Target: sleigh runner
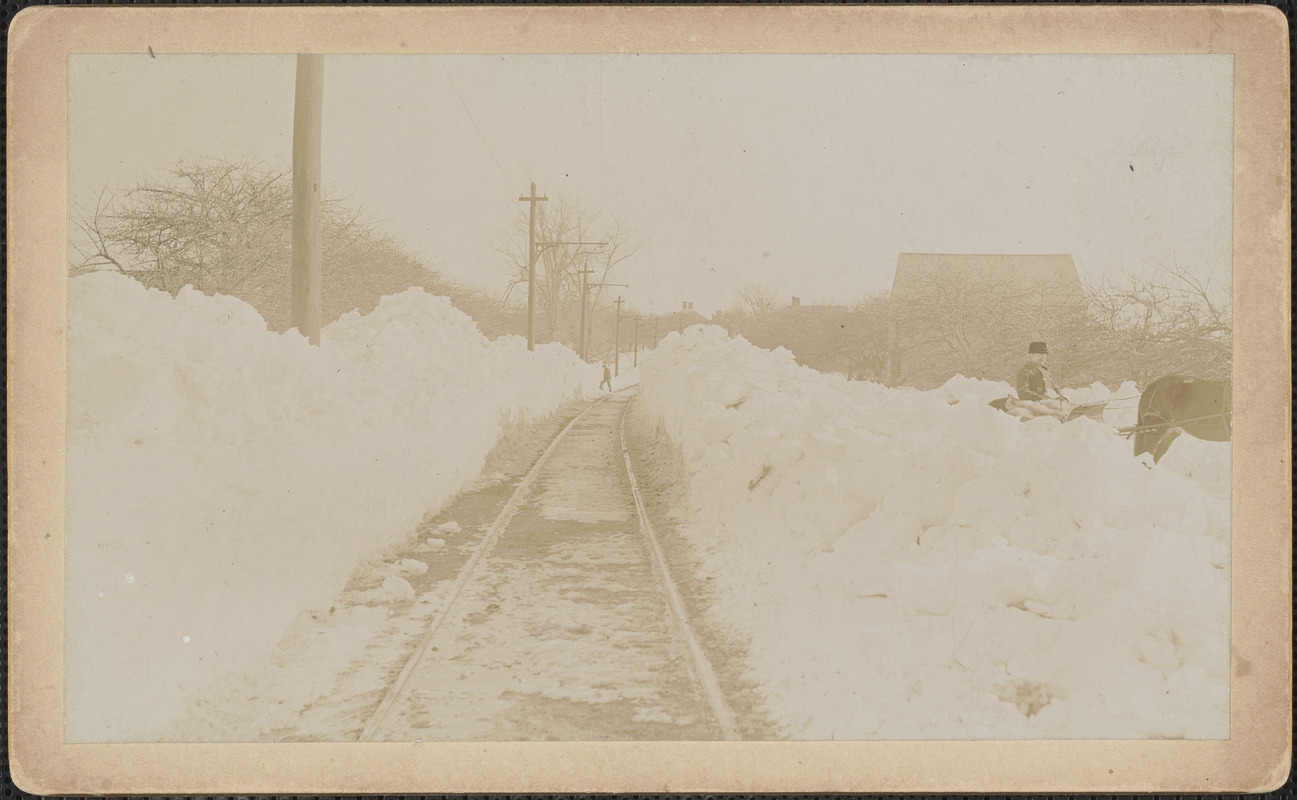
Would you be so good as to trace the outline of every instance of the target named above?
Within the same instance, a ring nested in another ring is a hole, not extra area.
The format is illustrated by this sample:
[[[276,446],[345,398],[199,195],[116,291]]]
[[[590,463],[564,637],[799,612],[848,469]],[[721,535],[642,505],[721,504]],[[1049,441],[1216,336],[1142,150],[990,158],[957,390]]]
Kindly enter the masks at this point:
[[[1229,441],[1232,433],[1232,385],[1230,381],[1212,381],[1181,374],[1172,374],[1154,381],[1140,395],[1136,425],[1116,427],[1117,434],[1134,440],[1134,454],[1151,453],[1156,463],[1165,454],[1174,440],[1183,432],[1203,440],[1221,442]],[[991,402],[991,406],[1024,420],[1048,416],[1068,422],[1085,416],[1103,422],[1103,411],[1109,403],[1133,398],[1118,398],[1087,404],[1073,405],[1064,399],[1042,401],[1022,400],[1011,395]]]
[[[1084,417],[1102,421],[1104,408],[1109,401],[1083,404],[1073,404],[1064,399],[1039,401],[1035,400],[1024,400],[1010,395],[990,402],[991,406],[1024,421],[1044,417],[1051,417],[1067,422]]]

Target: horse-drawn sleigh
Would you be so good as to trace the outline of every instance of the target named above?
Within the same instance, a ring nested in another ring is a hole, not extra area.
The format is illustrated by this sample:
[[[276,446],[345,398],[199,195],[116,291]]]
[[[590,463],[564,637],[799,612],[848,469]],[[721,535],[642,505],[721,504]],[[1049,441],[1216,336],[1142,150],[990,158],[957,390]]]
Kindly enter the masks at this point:
[[[1118,434],[1134,439],[1134,456],[1151,452],[1155,463],[1163,457],[1174,440],[1183,432],[1203,440],[1221,442],[1230,440],[1232,419],[1231,400],[1232,387],[1230,381],[1205,380],[1182,374],[1172,374],[1154,381],[1140,394],[1136,423],[1131,426],[1117,427]],[[1073,406],[1065,403],[1047,404],[1008,397],[991,402],[991,406],[1023,419],[1048,415],[1068,422],[1084,416],[1102,421],[1104,408],[1111,400]]]

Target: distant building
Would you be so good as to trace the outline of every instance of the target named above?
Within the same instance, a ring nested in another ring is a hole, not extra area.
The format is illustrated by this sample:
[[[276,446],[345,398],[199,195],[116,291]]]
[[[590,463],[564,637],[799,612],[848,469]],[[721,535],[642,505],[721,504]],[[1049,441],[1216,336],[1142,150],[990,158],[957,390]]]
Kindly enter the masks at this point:
[[[696,324],[709,324],[709,319],[693,309],[693,303],[689,301],[682,301],[681,310],[668,314],[659,314],[643,319],[640,324],[642,331],[649,331],[648,337],[659,340],[672,332],[682,332],[687,328]]]
[[[1069,351],[1084,344],[1076,340],[1085,308],[1085,298],[1072,255],[992,255],[900,253],[890,299],[890,319],[888,329],[888,377],[890,384],[933,388],[956,374],[994,380],[1010,380],[1024,360],[1027,346],[1031,341],[1048,341],[1056,378],[1066,376]]]

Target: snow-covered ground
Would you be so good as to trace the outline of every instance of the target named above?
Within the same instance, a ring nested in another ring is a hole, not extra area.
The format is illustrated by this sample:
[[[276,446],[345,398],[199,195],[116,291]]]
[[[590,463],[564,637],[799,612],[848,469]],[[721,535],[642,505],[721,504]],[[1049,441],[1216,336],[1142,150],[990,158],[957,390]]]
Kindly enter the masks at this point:
[[[69,281],[66,656],[67,740],[72,741],[149,741],[221,676],[263,663],[285,629],[304,610],[329,606],[359,562],[412,534],[417,524],[473,480],[502,431],[549,413],[572,396],[594,396],[603,371],[556,344],[529,351],[517,336],[490,342],[449,302],[414,289],[387,299],[369,316],[347,315],[323,330],[323,347],[311,347],[298,333],[269,333],[254,309],[236,299],[184,290],[175,299],[116,274],[95,272]]]
[[[1084,418],[1064,425],[1051,418],[1021,422],[986,405],[1008,393],[1009,385],[957,377],[936,391],[922,392],[846,380],[797,366],[790,352],[761,350],[714,327],[697,326],[663,341],[640,365],[642,381],[637,413],[677,447],[688,498],[677,531],[690,542],[697,583],[710,586],[710,620],[748,642],[751,674],[787,736],[806,739],[931,738],[1215,738],[1228,736],[1230,483],[1230,446],[1180,437],[1160,464],[1132,457],[1132,445],[1111,427],[1132,420],[1134,387],[1086,387],[1067,393],[1077,403],[1117,397],[1104,423]]]
[[[799,368],[787,352],[761,350],[711,327],[670,336],[613,381],[616,389],[644,378],[635,415],[669,438],[679,453],[687,503],[678,510],[714,629],[732,631],[747,644],[750,677],[786,736],[801,738],[1214,737],[1228,736],[1229,446],[1181,437],[1155,468],[1112,429],[1133,419],[1135,388],[1080,387],[1066,392],[1075,403],[1113,398],[1105,422],[1018,421],[985,405],[1008,392],[1007,384],[956,378],[933,392],[890,389]],[[177,735],[176,721],[196,704],[224,704],[232,676],[259,675],[282,690],[276,705],[311,704],[376,636],[390,650],[419,633],[422,617],[393,619],[382,604],[406,601],[425,574],[452,574],[453,529],[413,544],[412,532],[478,478],[490,448],[574,398],[596,396],[603,369],[549,344],[531,354],[517,337],[488,342],[449,302],[414,289],[327,327],[318,349],[296,334],[271,334],[253,309],[237,300],[186,291],[174,298],[102,272],[69,283],[69,351],[66,700],[68,741],[144,741]],[[283,633],[314,611],[329,624],[297,626],[313,665],[266,672]],[[288,711],[237,728],[272,737]],[[359,566],[375,588],[342,591]],[[376,666],[360,683],[379,687],[384,672]],[[396,550],[417,552],[417,558],[383,559]]]

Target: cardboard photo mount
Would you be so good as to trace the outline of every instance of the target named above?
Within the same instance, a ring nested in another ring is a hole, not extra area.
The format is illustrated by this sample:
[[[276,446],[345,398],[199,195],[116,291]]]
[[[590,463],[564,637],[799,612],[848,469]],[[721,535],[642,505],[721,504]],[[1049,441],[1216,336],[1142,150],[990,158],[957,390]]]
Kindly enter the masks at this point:
[[[543,792],[1223,792],[1268,790],[1285,782],[1291,759],[1291,591],[1289,81],[1286,19],[1270,6],[1094,7],[538,7],[235,7],[186,9],[151,7],[40,7],[23,10],[13,21],[9,42],[8,282],[9,533],[9,738],[13,781],[36,794],[217,794]],[[1003,741],[188,744],[65,744],[63,740],[64,473],[66,392],[67,80],[70,54],[142,52],[172,53],[911,53],[1230,54],[1234,62],[1233,283],[1235,317],[1230,734],[1225,741]]]

